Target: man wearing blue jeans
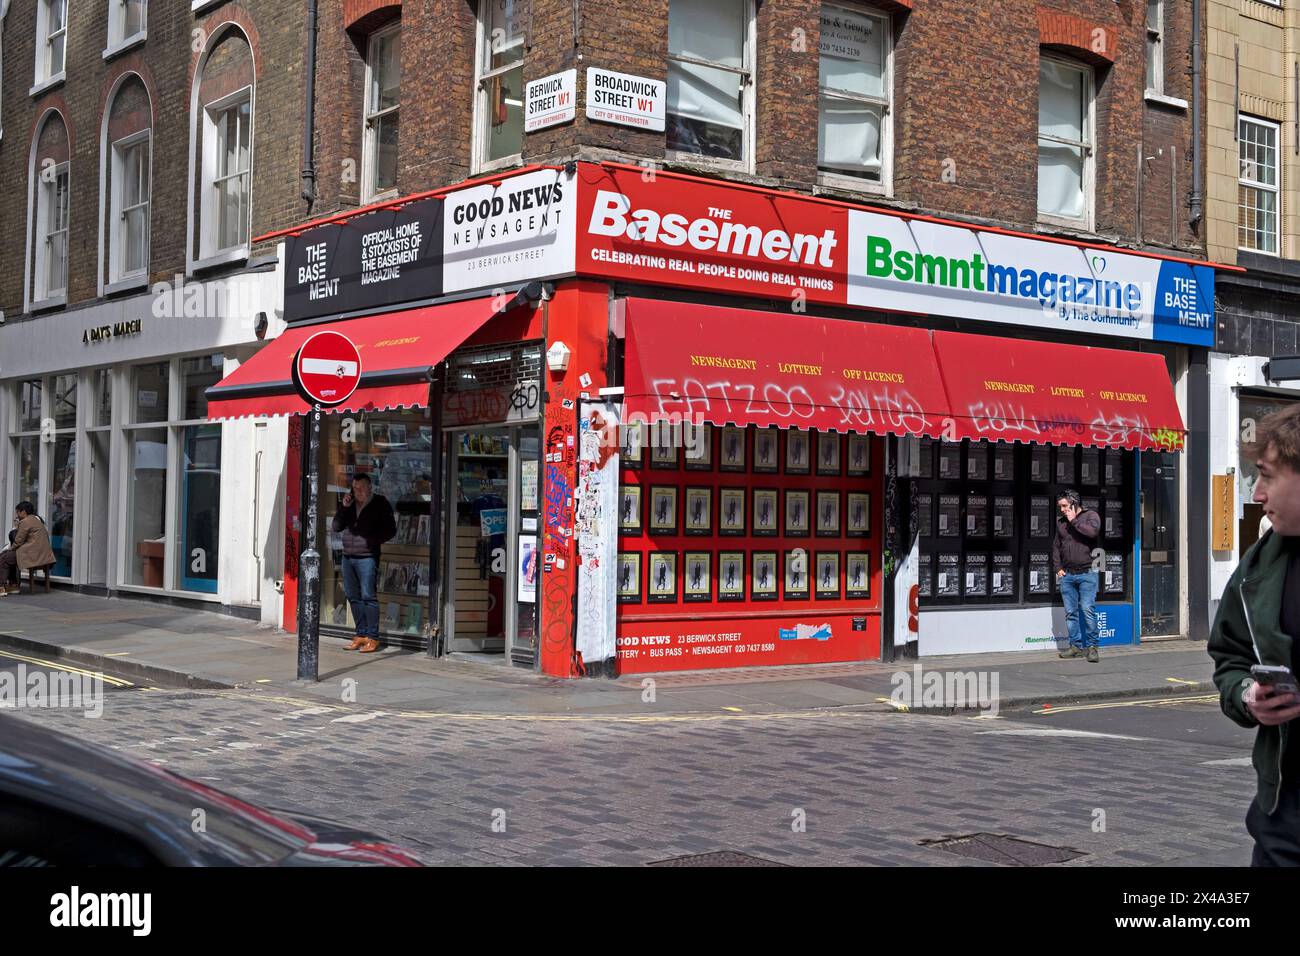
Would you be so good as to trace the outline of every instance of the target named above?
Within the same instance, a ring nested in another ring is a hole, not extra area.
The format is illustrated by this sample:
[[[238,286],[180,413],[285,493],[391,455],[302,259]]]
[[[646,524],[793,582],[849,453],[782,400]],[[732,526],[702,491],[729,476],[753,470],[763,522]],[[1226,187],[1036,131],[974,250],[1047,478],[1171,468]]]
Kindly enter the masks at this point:
[[[1066,613],[1070,648],[1059,653],[1062,658],[1086,657],[1089,662],[1098,663],[1098,629],[1095,606],[1098,580],[1093,561],[1093,554],[1100,528],[1100,518],[1096,511],[1083,509],[1079,494],[1071,489],[1058,496],[1057,505],[1060,513],[1052,548],[1052,561]]]
[[[384,496],[374,493],[371,478],[365,474],[358,474],[353,479],[351,493],[345,495],[331,525],[333,531],[342,535],[343,554],[342,565],[344,591],[350,605],[355,623],[355,637],[349,649],[371,654],[379,649],[379,608],[377,592],[377,574],[382,545],[396,535],[396,525],[391,506]]]

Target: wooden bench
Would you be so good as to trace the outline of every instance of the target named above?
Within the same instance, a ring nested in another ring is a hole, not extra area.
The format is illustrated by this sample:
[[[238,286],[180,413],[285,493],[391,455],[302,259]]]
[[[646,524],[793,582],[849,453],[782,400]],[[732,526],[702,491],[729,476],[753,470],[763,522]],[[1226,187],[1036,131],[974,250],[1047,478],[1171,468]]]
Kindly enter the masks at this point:
[[[51,572],[54,564],[48,564],[46,565],[32,568],[27,570],[28,579],[30,583],[30,593],[35,593],[36,589],[36,582],[37,574],[43,572],[44,577],[45,591],[48,594],[51,590]],[[22,575],[23,571],[19,571],[19,592],[21,592]]]

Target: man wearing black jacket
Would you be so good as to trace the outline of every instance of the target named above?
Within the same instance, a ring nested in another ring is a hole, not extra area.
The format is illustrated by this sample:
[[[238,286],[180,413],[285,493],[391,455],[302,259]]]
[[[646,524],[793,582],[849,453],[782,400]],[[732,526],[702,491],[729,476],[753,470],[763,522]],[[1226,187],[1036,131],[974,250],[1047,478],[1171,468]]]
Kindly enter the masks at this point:
[[[1079,494],[1071,490],[1058,495],[1057,504],[1060,514],[1052,547],[1052,562],[1066,611],[1070,648],[1059,653],[1064,659],[1085,656],[1089,662],[1098,662],[1098,627],[1095,608],[1098,579],[1093,563],[1093,552],[1100,529],[1100,518],[1096,511],[1083,509]]]
[[[350,648],[366,653],[375,652],[379,647],[378,637],[379,605],[377,594],[377,574],[382,544],[396,536],[396,525],[391,505],[383,495],[375,494],[370,476],[358,473],[352,480],[352,492],[343,497],[342,506],[334,516],[331,527],[334,532],[342,534],[343,555],[342,564],[344,591],[350,605],[355,623],[355,636]]]

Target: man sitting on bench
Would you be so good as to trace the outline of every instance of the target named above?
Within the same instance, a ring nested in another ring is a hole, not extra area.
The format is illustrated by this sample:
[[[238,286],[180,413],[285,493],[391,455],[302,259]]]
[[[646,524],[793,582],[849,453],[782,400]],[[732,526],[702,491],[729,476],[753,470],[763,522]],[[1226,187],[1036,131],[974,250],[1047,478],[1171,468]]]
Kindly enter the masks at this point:
[[[56,561],[44,522],[35,512],[34,506],[29,501],[19,502],[15,510],[15,528],[10,548],[0,553],[0,596],[18,592],[20,585],[20,571],[28,570],[34,575],[36,569],[45,569],[47,584],[49,571]]]

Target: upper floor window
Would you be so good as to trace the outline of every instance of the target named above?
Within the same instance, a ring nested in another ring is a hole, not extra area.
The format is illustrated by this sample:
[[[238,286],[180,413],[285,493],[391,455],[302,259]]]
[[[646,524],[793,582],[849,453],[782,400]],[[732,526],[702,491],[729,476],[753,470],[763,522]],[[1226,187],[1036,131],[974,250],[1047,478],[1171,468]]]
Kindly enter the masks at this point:
[[[245,90],[207,109],[207,133],[213,161],[210,167],[211,219],[213,253],[247,245],[249,238],[249,202],[251,163],[251,102],[249,91]]]
[[[36,226],[36,301],[42,301],[66,294],[69,208],[69,164],[65,162],[48,168],[42,172],[38,192]]]
[[[144,33],[146,29],[146,0],[109,0],[109,24],[108,45],[110,50],[127,42]]]
[[[151,133],[146,130],[115,143],[113,149],[111,230],[110,235],[110,275],[114,282],[147,275],[149,256]]]
[[[1279,223],[1278,152],[1279,124],[1243,116],[1239,120],[1238,140],[1239,148],[1239,205],[1238,244],[1240,248],[1276,255],[1279,251],[1278,231]]]
[[[890,148],[890,131],[892,30],[889,17],[834,4],[822,4],[819,58],[819,170],[825,173],[851,176],[868,183],[886,185]]]
[[[367,44],[366,95],[364,138],[365,142],[363,177],[364,186],[363,201],[368,202],[397,189],[397,161],[399,137],[399,108],[401,71],[400,54],[400,23],[372,34]]]
[[[231,25],[213,39],[202,57],[194,93],[192,142],[196,151],[193,213],[197,213],[197,226],[191,221],[191,240],[198,248],[189,261],[190,268],[203,268],[248,257],[251,234],[255,99],[255,67],[251,48],[243,32]]]
[[[1093,167],[1092,118],[1093,100],[1092,72],[1086,67],[1044,57],[1040,65],[1038,164],[1038,209],[1040,217],[1046,220],[1061,220],[1071,225],[1091,228],[1091,207]]]
[[[1163,37],[1164,29],[1164,0],[1147,0],[1146,23],[1146,91],[1163,95],[1164,91]]]
[[[475,156],[478,169],[485,170],[514,163],[522,153],[523,137],[523,53],[522,4],[511,0],[481,0],[479,5],[476,91]]]
[[[752,0],[670,0],[668,29],[669,35],[666,105],[668,150],[746,164],[751,160],[753,29]]]
[[[67,23],[67,0],[38,0],[37,16],[36,71],[35,79],[38,84],[55,79],[64,73],[65,63]]]

